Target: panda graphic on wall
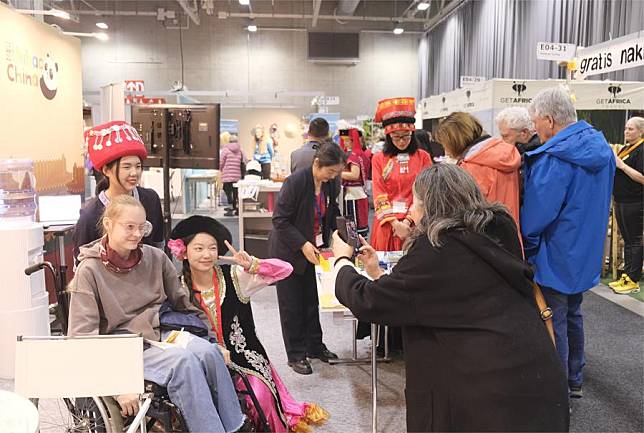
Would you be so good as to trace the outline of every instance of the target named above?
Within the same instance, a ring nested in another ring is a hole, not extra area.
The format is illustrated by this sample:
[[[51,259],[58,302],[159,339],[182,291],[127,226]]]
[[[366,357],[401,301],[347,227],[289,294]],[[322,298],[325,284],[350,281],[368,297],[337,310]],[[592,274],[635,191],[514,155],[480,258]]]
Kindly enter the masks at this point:
[[[41,77],[40,80],[40,87],[43,94],[46,99],[51,100],[56,96],[58,84],[58,64],[53,60],[49,54],[47,54],[45,59]]]

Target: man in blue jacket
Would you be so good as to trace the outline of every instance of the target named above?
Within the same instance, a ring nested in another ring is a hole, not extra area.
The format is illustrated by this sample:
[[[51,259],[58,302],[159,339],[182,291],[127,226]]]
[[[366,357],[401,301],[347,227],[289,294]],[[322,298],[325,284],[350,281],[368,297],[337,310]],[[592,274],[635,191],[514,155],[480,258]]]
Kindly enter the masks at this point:
[[[567,373],[571,398],[582,398],[582,370],[585,363],[583,321],[581,306],[584,292],[598,284],[600,275],[615,168],[614,156],[603,134],[584,121],[578,121],[570,96],[560,88],[548,88],[536,95],[528,108],[536,130],[543,144],[538,148],[526,153],[524,162],[525,192],[520,219],[526,258],[535,268],[535,280],[541,287],[548,304],[552,309],[557,350]]]

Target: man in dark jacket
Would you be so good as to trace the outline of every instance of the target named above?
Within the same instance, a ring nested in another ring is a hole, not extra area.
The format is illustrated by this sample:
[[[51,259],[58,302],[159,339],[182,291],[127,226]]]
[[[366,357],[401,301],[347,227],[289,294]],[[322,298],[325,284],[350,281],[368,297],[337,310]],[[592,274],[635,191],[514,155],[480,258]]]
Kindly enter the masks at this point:
[[[302,146],[291,153],[290,162],[290,168],[292,173],[301,168],[310,168],[312,164],[316,150],[319,146],[319,144],[327,140],[329,136],[329,123],[324,119],[319,117],[312,120],[309,125],[308,140]]]
[[[543,145],[525,154],[524,169],[525,191],[520,220],[526,259],[535,267],[535,281],[541,286],[548,305],[552,308],[557,350],[567,373],[571,397],[580,399],[583,379],[582,370],[585,363],[583,321],[581,306],[584,292],[598,284],[603,256],[603,249],[610,205],[615,167],[614,155],[603,134],[584,121],[578,121],[570,96],[560,88],[548,88],[536,95],[528,110]]]

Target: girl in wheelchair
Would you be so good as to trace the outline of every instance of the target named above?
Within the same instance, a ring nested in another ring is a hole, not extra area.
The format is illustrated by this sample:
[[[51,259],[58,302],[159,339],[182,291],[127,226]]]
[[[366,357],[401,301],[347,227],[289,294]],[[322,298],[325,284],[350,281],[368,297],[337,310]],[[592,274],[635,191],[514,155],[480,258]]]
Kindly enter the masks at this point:
[[[221,350],[207,341],[186,333],[180,344],[162,344],[158,342],[167,338],[167,333],[159,331],[159,308],[167,299],[174,309],[180,311],[196,310],[190,301],[189,294],[179,286],[175,267],[162,250],[140,243],[150,229],[143,206],[133,196],[122,195],[112,198],[100,221],[104,236],[80,248],[79,263],[75,276],[69,287],[70,297],[69,336],[127,333],[140,334],[152,343],[144,352],[144,378],[167,388],[170,399],[180,409],[190,432],[234,432],[239,430],[245,422],[234,387]],[[116,397],[125,415],[133,415],[138,409],[138,395],[126,395]]]
[[[310,432],[309,424],[319,424],[328,419],[328,413],[315,404],[298,402],[291,396],[273,367],[256,333],[250,302],[250,297],[261,289],[288,276],[294,270],[290,264],[278,259],[257,259],[242,251],[237,251],[231,246],[232,237],[228,229],[212,218],[201,216],[193,216],[178,223],[172,232],[168,244],[175,257],[183,262],[181,283],[194,306],[200,309],[200,315],[219,344],[225,346],[230,352],[232,369],[245,373],[272,432]],[[258,414],[249,403],[250,417],[256,420]],[[245,385],[238,378],[236,385],[239,391],[245,391]],[[231,264],[217,265],[218,259]],[[225,256],[228,250],[232,252],[233,256]]]

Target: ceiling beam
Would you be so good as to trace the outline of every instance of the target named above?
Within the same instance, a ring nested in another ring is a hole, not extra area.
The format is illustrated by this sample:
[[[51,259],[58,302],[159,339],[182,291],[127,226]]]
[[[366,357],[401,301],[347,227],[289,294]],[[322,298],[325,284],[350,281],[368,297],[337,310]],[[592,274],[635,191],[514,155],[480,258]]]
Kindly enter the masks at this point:
[[[195,25],[200,25],[199,11],[198,7],[196,3],[196,0],[194,0],[194,8],[191,8],[189,4],[188,5],[188,0],[177,0],[177,1],[184,11],[190,18],[193,21]]]
[[[338,3],[337,11],[339,15],[353,15],[357,7],[361,0],[339,0]]]
[[[313,12],[312,27],[316,27],[317,25],[318,20],[321,7],[322,0],[313,0]]]
[[[370,16],[324,15],[320,14],[317,20],[334,20],[357,21],[380,22],[423,23],[427,21],[422,18],[390,17],[382,16]],[[241,13],[221,11],[218,13],[219,19],[233,18],[266,19],[300,19],[308,20],[313,18],[313,14],[259,13]]]

